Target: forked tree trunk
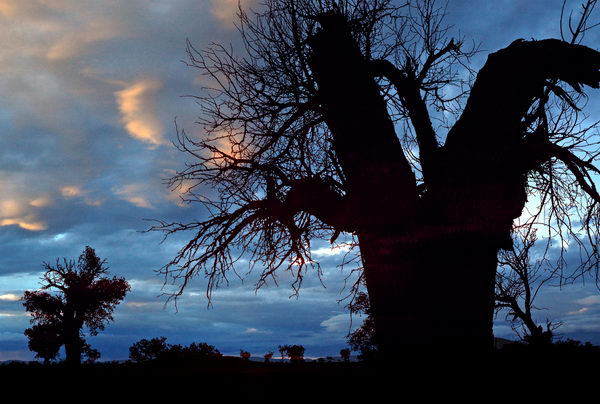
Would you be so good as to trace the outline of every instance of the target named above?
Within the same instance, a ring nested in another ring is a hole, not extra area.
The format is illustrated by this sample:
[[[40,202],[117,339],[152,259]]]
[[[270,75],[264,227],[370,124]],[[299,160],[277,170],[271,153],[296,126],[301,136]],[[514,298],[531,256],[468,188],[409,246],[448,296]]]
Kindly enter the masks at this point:
[[[401,345],[417,345],[430,348],[447,344],[467,346],[471,349],[492,347],[492,327],[497,246],[492,238],[478,233],[478,228],[468,230],[456,225],[453,215],[435,206],[439,201],[430,201],[436,212],[421,207],[414,175],[406,159],[374,77],[343,21],[338,16],[330,15],[320,21],[323,28],[312,40],[311,67],[319,85],[320,100],[325,111],[325,119],[333,135],[335,150],[344,171],[355,229],[359,239],[372,312],[378,334],[380,348],[389,355]],[[442,200],[443,204],[453,202]]]
[[[339,212],[352,212],[349,226],[358,236],[373,316],[381,348],[387,356],[400,345],[417,345],[441,349],[491,350],[493,346],[494,281],[499,249],[511,247],[510,231],[514,219],[519,217],[526,202],[526,174],[552,157],[558,147],[541,134],[530,135],[522,121],[532,102],[543,93],[548,79],[563,79],[577,88],[579,82],[598,88],[600,54],[588,48],[555,40],[535,41],[516,41],[508,47],[491,55],[477,77],[462,115],[449,133],[443,147],[438,146],[431,127],[418,144],[426,148],[427,172],[425,180],[426,192],[419,195],[415,177],[405,156],[375,77],[372,62],[363,56],[343,16],[332,13],[319,17],[320,30],[310,38],[311,54],[309,61],[319,91],[318,102],[333,139],[333,147],[344,174],[347,206]],[[392,72],[410,87],[410,78],[397,69]],[[420,89],[412,87],[412,100],[418,100]],[[420,106],[421,118],[426,107]]]

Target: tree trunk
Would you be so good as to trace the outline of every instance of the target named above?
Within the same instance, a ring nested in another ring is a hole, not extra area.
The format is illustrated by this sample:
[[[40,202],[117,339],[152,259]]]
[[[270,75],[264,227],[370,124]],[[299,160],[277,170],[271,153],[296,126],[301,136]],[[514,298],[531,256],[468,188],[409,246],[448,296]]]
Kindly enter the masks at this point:
[[[341,167],[349,210],[353,212],[350,225],[359,240],[373,316],[382,350],[391,355],[398,343],[450,349],[461,347],[471,350],[491,349],[493,345],[494,282],[498,250],[513,247],[510,233],[514,219],[519,217],[527,200],[526,187],[527,173],[551,157],[552,144],[547,140],[536,145],[523,120],[533,101],[543,93],[547,79],[563,79],[577,89],[580,83],[598,87],[600,54],[587,48],[555,40],[535,41],[516,41],[507,48],[490,55],[475,81],[463,114],[448,134],[445,144],[438,147],[434,134],[425,132],[427,155],[421,153],[422,165],[428,168],[421,193],[417,188],[417,181],[397,136],[384,99],[374,77],[383,71],[373,71],[373,61],[363,56],[346,20],[338,13],[319,15],[320,29],[308,40],[312,51],[308,62],[318,87],[317,101],[332,137],[332,144]],[[398,91],[411,79],[403,70],[396,69]],[[412,88],[411,97],[418,99],[420,90]],[[426,109],[421,105],[421,115],[426,115]]]
[[[82,348],[80,334],[80,330],[82,325],[75,317],[75,313],[72,308],[72,297],[69,293],[66,298],[67,302],[67,307],[64,312],[63,329],[63,335],[66,359],[65,360],[68,365],[75,366],[80,365],[81,361],[81,352]]]
[[[319,85],[319,95],[327,124],[333,135],[333,143],[345,176],[348,195],[355,213],[353,226],[358,236],[368,290],[380,348],[387,357],[395,353],[399,345],[410,346],[418,345],[427,349],[463,346],[470,350],[491,349],[493,345],[492,325],[494,304],[494,282],[498,248],[495,235],[481,234],[483,220],[475,209],[464,215],[465,199],[478,193],[469,187],[473,184],[452,184],[426,200],[419,199],[414,175],[402,149],[382,96],[366,61],[348,30],[345,21],[336,15],[328,15],[319,22],[323,29],[312,38],[311,68]],[[447,189],[456,192],[458,185],[469,192],[448,195]],[[489,196],[484,187],[478,202]],[[452,167],[455,171],[464,169],[460,167]],[[478,201],[471,200],[469,206]]]
[[[67,334],[65,337],[65,345],[66,363],[69,365],[74,365],[76,366],[81,364],[81,340],[79,334],[79,329],[72,329],[67,330]]]
[[[416,233],[413,240],[405,238],[399,240],[391,238],[361,237],[360,242],[372,312],[377,332],[376,338],[382,352],[388,357],[400,349],[411,350],[416,347],[428,351],[434,350],[450,353],[460,351],[478,352],[490,351],[493,345],[494,280],[497,261],[497,249],[491,241],[483,239],[480,234],[468,234],[450,233],[435,235],[430,233],[425,237]]]

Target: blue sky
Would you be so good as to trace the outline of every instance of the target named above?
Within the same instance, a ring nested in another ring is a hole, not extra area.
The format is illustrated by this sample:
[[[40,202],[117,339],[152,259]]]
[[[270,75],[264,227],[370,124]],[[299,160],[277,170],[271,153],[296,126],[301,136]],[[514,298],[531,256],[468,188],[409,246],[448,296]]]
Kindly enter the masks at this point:
[[[33,358],[23,334],[29,320],[17,299],[25,290],[37,289],[43,261],[53,261],[58,257],[76,258],[87,244],[95,248],[100,257],[106,258],[113,274],[127,277],[133,289],[116,311],[114,324],[88,341],[102,352],[104,359],[125,359],[129,345],[141,338],[166,336],[171,343],[209,342],[225,353],[237,354],[242,348],[260,356],[282,344],[303,344],[308,356],[337,355],[352,324],[343,299],[349,291],[344,285],[349,273],[336,267],[342,256],[324,245],[315,245],[324,270],[323,285],[314,274],[309,274],[298,298],[294,297],[284,273],[277,288],[273,284],[255,293],[251,274],[242,282],[233,275],[230,285],[215,292],[212,309],[207,308],[204,279],[197,278],[179,301],[177,309],[160,297],[163,280],[153,272],[169,261],[185,238],[175,237],[162,243],[160,234],[139,232],[148,227],[147,218],[189,220],[205,215],[199,206],[180,205],[178,192],[167,189],[162,181],[184,165],[185,158],[171,144],[175,134],[174,119],[191,134],[201,133],[197,125],[198,105],[182,95],[198,93],[205,79],[184,64],[186,37],[200,49],[214,41],[237,44],[237,32],[234,27],[236,0],[0,0],[0,18],[3,28],[0,34],[0,193],[0,360]],[[480,68],[487,54],[507,45],[515,39],[557,37],[562,0],[526,1],[512,0],[476,1],[449,0],[448,20],[460,34],[481,44],[482,53],[472,59],[473,67]],[[560,334],[600,343],[600,296],[592,282],[561,288],[550,288],[540,296],[541,317],[564,321]],[[499,318],[496,327],[497,336],[512,337],[511,329]],[[598,43],[598,29],[583,42],[592,47]],[[597,115],[599,103],[589,102],[588,111]],[[254,0],[242,0],[244,7],[255,4]],[[592,102],[600,93],[591,92]]]

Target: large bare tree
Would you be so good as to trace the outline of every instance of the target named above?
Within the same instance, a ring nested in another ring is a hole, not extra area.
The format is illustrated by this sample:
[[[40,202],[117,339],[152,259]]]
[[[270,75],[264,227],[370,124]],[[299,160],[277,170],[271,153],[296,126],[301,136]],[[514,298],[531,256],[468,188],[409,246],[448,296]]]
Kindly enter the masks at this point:
[[[593,268],[600,197],[593,181],[597,148],[578,111],[585,86],[599,87],[600,53],[580,44],[556,39],[517,41],[491,55],[471,83],[467,63],[475,51],[460,38],[451,38],[443,20],[445,9],[431,0],[400,2],[389,0],[265,0],[260,12],[240,13],[239,30],[246,50],[238,58],[229,47],[214,45],[203,51],[188,45],[190,62],[214,83],[197,97],[202,110],[203,137],[195,138],[180,130],[179,147],[193,159],[170,183],[191,187],[185,200],[203,203],[210,212],[210,219],[191,223],[159,223],[153,228],[171,233],[190,231],[194,235],[162,272],[179,282],[180,294],[195,275],[204,273],[209,279],[208,295],[243,256],[262,271],[258,287],[282,269],[292,272],[298,288],[307,269],[319,267],[311,255],[311,241],[322,238],[334,244],[349,238],[362,263],[362,276],[368,291],[381,351],[394,351],[399,343],[433,345],[442,341],[479,349],[493,346],[494,283],[499,249],[512,249],[511,228],[530,200],[540,209],[532,214],[532,223],[544,219],[557,233],[578,238],[583,245],[591,248],[581,272]],[[580,222],[580,229],[565,225],[564,210]],[[217,190],[211,199],[205,193],[209,186]]]

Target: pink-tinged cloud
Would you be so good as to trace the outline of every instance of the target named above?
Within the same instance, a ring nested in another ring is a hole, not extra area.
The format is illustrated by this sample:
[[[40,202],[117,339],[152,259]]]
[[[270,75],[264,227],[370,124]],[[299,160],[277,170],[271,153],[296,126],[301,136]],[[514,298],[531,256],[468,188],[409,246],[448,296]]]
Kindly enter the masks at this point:
[[[60,187],[60,192],[63,198],[65,199],[82,198],[85,204],[91,206],[95,206],[97,207],[102,205],[104,201],[101,199],[96,199],[88,196],[90,192],[84,189],[79,186],[73,185],[69,185]]]
[[[39,231],[47,229],[47,224],[36,217],[35,209],[32,210],[32,206],[24,200],[24,198],[15,195],[11,197],[11,199],[0,200],[0,226],[9,226],[16,225],[26,230],[33,231]]]
[[[140,184],[129,184],[115,190],[115,194],[121,198],[121,199],[125,200],[138,207],[145,208],[155,208],[145,195],[145,187]]]
[[[250,6],[256,2],[253,0],[212,0],[212,8],[211,10],[214,17],[223,25],[228,28],[234,28],[238,18],[239,5],[246,9]]]
[[[596,304],[600,304],[600,295],[592,295],[594,296],[589,296],[575,301],[576,303],[587,306],[590,305]]]
[[[155,95],[162,86],[162,82],[157,79],[143,79],[128,85],[125,89],[115,92],[116,101],[121,115],[121,121],[128,133],[133,137],[143,142],[156,146],[167,143],[163,137],[164,130],[160,121],[157,117],[157,110],[154,104]]]
[[[585,307],[578,310],[565,313],[568,315],[576,315],[584,313],[588,311],[590,309],[586,307]]]

